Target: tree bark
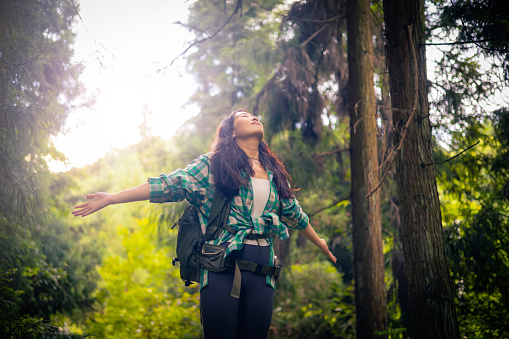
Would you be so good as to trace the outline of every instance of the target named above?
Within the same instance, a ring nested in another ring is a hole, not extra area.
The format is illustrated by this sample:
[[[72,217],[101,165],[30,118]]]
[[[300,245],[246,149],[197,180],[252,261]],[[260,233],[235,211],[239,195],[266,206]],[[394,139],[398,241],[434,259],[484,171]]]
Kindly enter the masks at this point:
[[[442,233],[441,214],[434,170],[434,166],[422,166],[433,162],[432,153],[431,131],[426,82],[426,71],[424,23],[424,1],[392,0],[385,0],[383,4],[386,30],[391,97],[393,108],[394,144],[399,150],[396,159],[397,182],[398,194],[400,199],[401,235],[408,284],[413,338],[459,338],[459,331]],[[407,132],[405,127],[410,119]]]
[[[373,75],[374,71],[370,4],[369,0],[347,0],[349,92],[348,104],[350,116],[352,192],[353,218],[353,228],[352,232],[354,253],[355,294],[356,306],[356,330],[357,338],[384,338],[376,335],[374,331],[383,331],[387,329],[387,323],[386,294],[384,282],[384,267],[382,243],[380,197],[378,191],[366,198],[364,197],[379,180],[378,169],[376,115],[376,110]]]

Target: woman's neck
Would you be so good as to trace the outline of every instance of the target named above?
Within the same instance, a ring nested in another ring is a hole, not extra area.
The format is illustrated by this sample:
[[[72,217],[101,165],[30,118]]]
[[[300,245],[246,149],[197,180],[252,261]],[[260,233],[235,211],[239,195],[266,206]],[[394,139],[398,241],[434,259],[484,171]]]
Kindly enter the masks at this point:
[[[256,138],[248,138],[250,139],[246,139],[236,140],[236,141],[239,147],[245,152],[247,156],[253,159],[259,159],[259,153],[258,148],[260,141]]]

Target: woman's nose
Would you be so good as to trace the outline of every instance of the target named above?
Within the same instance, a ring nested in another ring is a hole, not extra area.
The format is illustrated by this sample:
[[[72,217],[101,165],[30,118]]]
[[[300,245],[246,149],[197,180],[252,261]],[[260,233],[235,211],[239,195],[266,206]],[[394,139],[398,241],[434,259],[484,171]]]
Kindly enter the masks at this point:
[[[259,121],[258,117],[256,116],[254,116],[252,117],[253,121]]]

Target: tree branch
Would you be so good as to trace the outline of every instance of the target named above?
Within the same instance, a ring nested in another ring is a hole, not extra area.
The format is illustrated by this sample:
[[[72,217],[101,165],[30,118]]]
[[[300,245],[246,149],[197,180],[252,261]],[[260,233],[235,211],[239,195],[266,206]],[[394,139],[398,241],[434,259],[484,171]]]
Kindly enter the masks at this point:
[[[331,204],[321,208],[311,213],[307,214],[309,218],[310,217],[315,216],[315,215],[320,213],[326,210],[335,206],[341,202],[348,200],[352,197],[351,196],[349,193],[348,196],[340,198],[340,199]]]
[[[502,39],[499,38],[494,38],[490,39],[473,40],[463,41],[450,42],[436,43],[423,43],[419,45],[422,46],[431,46],[450,45],[454,45],[469,44],[473,43],[474,44],[484,42],[497,41]]]
[[[468,150],[474,147],[480,143],[480,140],[477,141],[477,142],[471,145],[459,153],[452,157],[443,161],[430,163],[426,164],[421,164],[421,167],[424,168],[424,167],[433,165],[442,164],[444,163],[452,160],[464,153]]]
[[[326,24],[325,23],[322,27],[315,32],[307,39],[300,45],[300,48],[302,48],[309,42],[317,35],[321,32],[326,28]]]

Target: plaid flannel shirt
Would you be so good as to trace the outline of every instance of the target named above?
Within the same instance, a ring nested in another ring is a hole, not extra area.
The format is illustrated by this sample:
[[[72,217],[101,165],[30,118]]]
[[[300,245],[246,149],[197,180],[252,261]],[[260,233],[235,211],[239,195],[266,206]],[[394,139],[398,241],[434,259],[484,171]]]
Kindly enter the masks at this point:
[[[249,233],[260,234],[269,234],[272,230],[281,240],[289,237],[287,227],[298,230],[303,230],[308,224],[308,217],[302,210],[296,198],[282,199],[281,221],[277,214],[280,199],[270,170],[266,169],[270,182],[270,194],[262,216],[258,218],[250,217],[253,203],[253,189],[250,180],[246,180],[250,186],[241,186],[239,193],[232,200],[229,215],[229,225],[239,232],[233,235],[224,229],[217,239],[208,242],[217,246],[226,242],[230,243],[226,251],[226,255],[235,250],[240,250],[244,244],[244,240]],[[191,204],[199,206],[199,217],[203,233],[207,224],[215,189],[214,176],[211,170],[210,161],[211,152],[201,156],[194,160],[184,169],[178,169],[169,174],[162,174],[158,177],[148,179],[150,190],[150,202],[155,203],[174,202],[186,200]],[[202,268],[201,277],[201,289],[208,284],[208,271]],[[274,265],[273,238],[269,238],[270,256],[270,265]],[[267,283],[275,289],[275,280],[267,275]]]

